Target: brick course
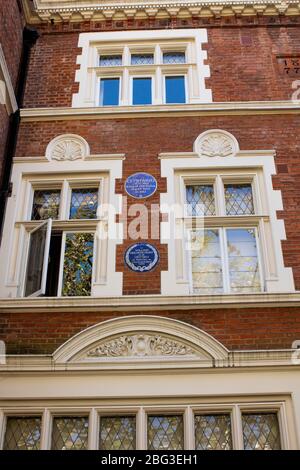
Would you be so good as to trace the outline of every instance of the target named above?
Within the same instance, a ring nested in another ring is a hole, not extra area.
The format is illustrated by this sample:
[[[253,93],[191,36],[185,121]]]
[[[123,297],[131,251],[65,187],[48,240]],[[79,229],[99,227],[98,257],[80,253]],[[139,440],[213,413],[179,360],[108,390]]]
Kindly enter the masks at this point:
[[[62,344],[74,335],[88,327],[109,319],[138,314],[157,315],[179,320],[195,326],[210,334],[231,350],[264,349],[281,349],[290,348],[293,341],[300,338],[300,308],[265,308],[263,309],[236,309],[214,310],[168,311],[159,312],[155,311],[124,312],[86,313],[38,313],[16,314],[2,314],[0,320],[0,338],[6,342],[7,354],[51,354]]]

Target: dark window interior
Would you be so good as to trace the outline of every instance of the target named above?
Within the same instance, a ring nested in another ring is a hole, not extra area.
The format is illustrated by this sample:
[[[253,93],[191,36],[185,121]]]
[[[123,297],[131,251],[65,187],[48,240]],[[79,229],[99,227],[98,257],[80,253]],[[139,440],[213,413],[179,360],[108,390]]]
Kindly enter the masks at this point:
[[[51,236],[49,255],[48,268],[47,276],[46,291],[45,295],[50,297],[51,296],[57,296],[58,285],[60,268],[61,246],[62,242],[62,232],[53,232]]]

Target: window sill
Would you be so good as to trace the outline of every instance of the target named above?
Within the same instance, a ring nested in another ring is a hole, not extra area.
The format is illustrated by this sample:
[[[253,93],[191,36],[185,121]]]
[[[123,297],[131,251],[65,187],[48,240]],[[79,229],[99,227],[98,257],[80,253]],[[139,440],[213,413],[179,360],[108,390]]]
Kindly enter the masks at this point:
[[[24,121],[49,120],[84,119],[102,119],[110,117],[114,118],[117,116],[123,118],[142,115],[146,115],[155,117],[157,115],[169,117],[171,115],[213,115],[217,114],[221,115],[236,114],[242,115],[255,114],[279,114],[300,113],[300,101],[283,100],[285,101],[255,101],[233,102],[200,103],[190,104],[169,104],[141,106],[118,106],[74,108],[70,107],[34,108],[21,109],[21,119]]]
[[[119,309],[123,311],[148,310],[152,311],[175,310],[223,309],[232,308],[275,307],[300,307],[300,291],[296,291],[288,293],[269,293],[206,295],[172,296],[154,295],[143,295],[112,297],[62,297],[14,298],[16,299],[6,298],[0,299],[0,313],[32,313],[33,308],[36,312],[47,313],[51,311],[58,312],[74,312],[111,311],[115,309]]]

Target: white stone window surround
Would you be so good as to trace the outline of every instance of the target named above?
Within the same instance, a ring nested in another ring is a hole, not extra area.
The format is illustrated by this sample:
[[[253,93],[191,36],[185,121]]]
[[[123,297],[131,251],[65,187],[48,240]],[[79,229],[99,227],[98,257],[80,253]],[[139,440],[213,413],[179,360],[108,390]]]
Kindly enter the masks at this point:
[[[120,197],[115,194],[115,180],[122,177],[122,165],[123,155],[98,155],[72,161],[49,161],[44,157],[40,157],[19,159],[14,165],[12,173],[13,193],[8,200],[0,255],[2,262],[0,268],[0,296],[15,298],[23,295],[26,258],[30,231],[43,221],[30,221],[34,189],[53,189],[62,188],[59,220],[53,220],[52,227],[65,232],[95,232],[93,273],[92,296],[120,296],[122,292],[122,273],[117,273],[115,269],[116,245],[122,241],[122,226],[115,223],[113,214],[101,212],[101,207],[109,202],[115,209],[115,213],[121,213]],[[98,219],[83,220],[77,219],[68,220],[68,211],[72,187],[77,188],[94,186],[96,182],[100,186],[99,197],[101,201],[98,213]],[[109,233],[110,237],[96,236]]]
[[[18,109],[18,105],[16,99],[14,91],[9,72],[5,58],[3,48],[0,42],[0,104],[5,106],[8,115],[12,114]]]
[[[290,406],[288,397],[280,399],[265,397],[261,400],[250,395],[246,397],[240,398],[232,397],[221,397],[208,400],[181,398],[180,402],[173,398],[168,400],[163,399],[137,400],[137,405],[130,405],[118,400],[118,404],[105,405],[100,403],[96,404],[85,404],[83,399],[81,405],[76,399],[76,404],[72,404],[72,400],[51,402],[38,406],[34,403],[23,404],[16,402],[12,402],[11,406],[0,406],[0,448],[2,450],[5,436],[7,417],[41,417],[41,429],[40,450],[51,450],[52,427],[53,419],[60,416],[69,417],[88,417],[88,450],[99,450],[99,434],[101,417],[110,416],[131,416],[136,418],[136,450],[147,450],[147,417],[151,415],[165,416],[174,415],[183,416],[183,426],[184,450],[195,450],[195,442],[194,419],[198,414],[229,414],[231,418],[231,426],[232,446],[234,450],[244,450],[242,423],[242,413],[277,413],[282,451],[292,448],[290,438],[292,427]]]
[[[187,100],[188,104],[207,103],[212,101],[211,91],[205,87],[205,78],[210,77],[209,66],[203,64],[207,57],[207,52],[202,49],[202,44],[207,42],[207,29],[199,29],[184,29],[164,30],[82,33],[79,37],[78,47],[82,49],[82,54],[77,57],[77,63],[81,67],[76,73],[76,80],[79,84],[79,92],[73,95],[72,106],[74,108],[99,106],[99,87],[100,77],[121,77],[121,93],[120,106],[127,106],[131,105],[130,77],[139,73],[154,75],[155,79],[153,101],[153,105],[164,105],[164,74],[173,75],[186,75]],[[163,52],[177,50],[186,52],[186,64],[163,64]],[[100,67],[99,62],[100,53],[105,54],[122,54],[124,66],[116,66]],[[130,59],[131,53],[140,53],[154,52],[154,65],[130,65]]]
[[[191,283],[189,259],[189,255],[185,247],[185,238],[175,240],[176,231],[182,232],[184,225],[187,229],[192,223],[192,217],[187,217],[183,211],[185,200],[185,186],[188,181],[200,182],[214,180],[216,174],[231,181],[246,182],[252,180],[254,185],[254,197],[257,214],[246,216],[225,216],[221,217],[215,216],[205,218],[211,226],[215,226],[222,221],[226,226],[241,227],[259,227],[261,259],[263,270],[265,292],[294,292],[293,270],[284,266],[281,241],[286,239],[284,221],[277,219],[276,211],[282,210],[281,192],[273,190],[272,181],[272,175],[276,173],[274,159],[275,153],[271,150],[240,151],[237,140],[230,134],[224,131],[215,129],[202,133],[194,142],[194,152],[161,154],[161,176],[167,178],[167,193],[161,195],[160,203],[162,212],[167,212],[170,222],[161,222],[161,243],[168,243],[168,271],[161,272],[161,295],[191,295]],[[174,214],[167,211],[175,204],[180,209]],[[248,294],[236,294],[237,298]]]

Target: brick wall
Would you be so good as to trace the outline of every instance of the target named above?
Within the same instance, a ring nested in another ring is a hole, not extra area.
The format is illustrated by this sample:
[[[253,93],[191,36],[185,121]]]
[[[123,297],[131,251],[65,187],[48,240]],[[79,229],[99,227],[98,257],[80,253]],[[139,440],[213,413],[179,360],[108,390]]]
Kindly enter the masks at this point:
[[[292,82],[298,77],[292,73],[288,73],[278,62],[278,56],[285,56],[298,55],[300,61],[300,49],[299,26],[284,26],[278,27],[255,26],[239,28],[233,27],[208,29],[208,42],[204,47],[208,52],[208,62],[212,77],[206,80],[207,87],[212,89],[214,101],[275,100],[290,99],[293,91]],[[79,32],[53,33],[42,32],[41,36],[33,50],[25,97],[24,107],[46,107],[71,106],[72,94],[77,92],[78,84],[74,83],[77,56],[81,51],[77,48]]]
[[[0,43],[2,47],[13,86],[15,89],[17,81],[20,60],[22,49],[22,35],[24,22],[16,0],[0,0]],[[3,161],[9,121],[9,117],[4,106],[5,105],[0,105],[0,183],[1,185],[2,161]]]
[[[293,341],[300,338],[300,308],[265,308],[263,309],[234,309],[216,310],[166,311],[160,312],[152,311],[140,312],[134,314],[158,315],[180,320],[195,326],[210,334],[231,350],[264,349],[281,349],[290,348]],[[109,319],[130,315],[131,312],[119,312],[91,313],[53,313],[1,314],[0,323],[0,338],[6,342],[7,354],[49,354],[74,335],[88,327]]]
[[[241,150],[275,149],[278,174],[273,178],[274,188],[282,191],[284,211],[277,216],[284,219],[288,239],[282,243],[284,255],[285,265],[293,268],[296,288],[300,290],[300,225],[299,218],[300,196],[300,171],[299,154],[296,138],[300,124],[300,117],[296,115],[259,115],[252,116],[187,117],[167,118],[123,119],[72,121],[32,122],[21,124],[17,152],[17,156],[40,156],[45,154],[46,147],[51,139],[60,134],[69,133],[79,134],[87,140],[90,145],[92,154],[111,153],[125,153],[124,170],[124,178],[117,186],[117,192],[126,195],[123,186],[126,176],[137,171],[148,171],[158,179],[158,192],[145,201],[147,205],[159,203],[159,192],[164,192],[166,182],[160,176],[160,162],[157,155],[161,152],[191,152],[193,143],[199,134],[208,129],[219,128],[231,133],[239,140]],[[135,273],[124,267],[123,256],[125,249],[132,240],[128,240],[117,249],[117,271],[124,271],[124,294],[160,293],[160,271],[167,268],[166,249],[155,240],[153,242],[161,251],[161,262],[155,271],[141,275]],[[137,202],[128,197],[128,205]]]

